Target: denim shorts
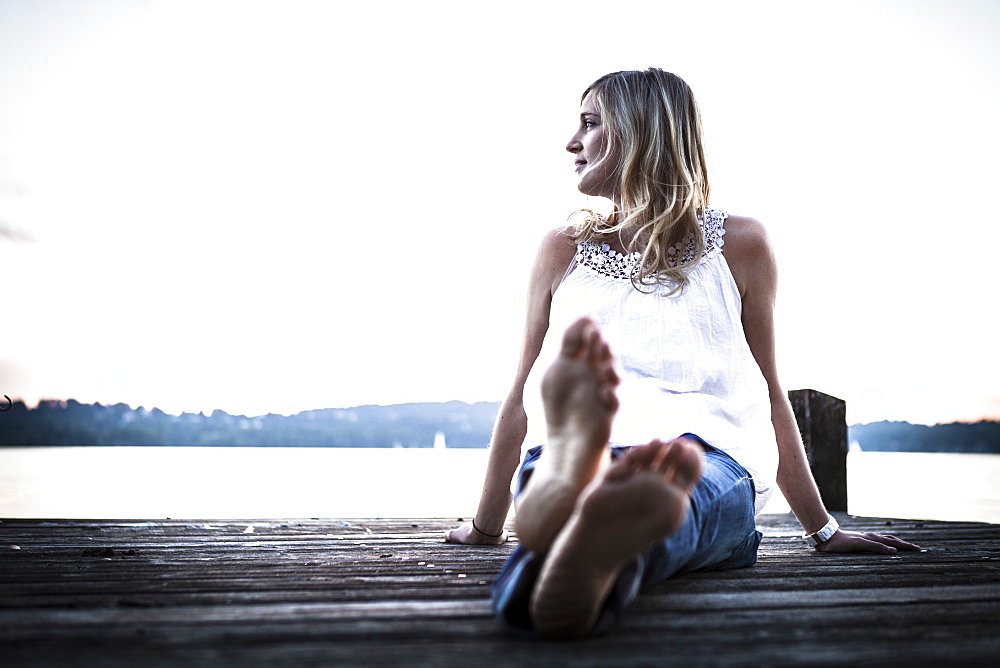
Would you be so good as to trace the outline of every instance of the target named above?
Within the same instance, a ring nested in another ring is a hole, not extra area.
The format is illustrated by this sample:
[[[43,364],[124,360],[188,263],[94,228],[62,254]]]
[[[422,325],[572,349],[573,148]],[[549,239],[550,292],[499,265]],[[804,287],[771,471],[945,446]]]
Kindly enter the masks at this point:
[[[692,493],[686,518],[677,532],[638,556],[622,571],[603,606],[591,635],[600,635],[612,629],[635,601],[642,586],[662,581],[675,574],[697,570],[722,570],[748,567],[756,562],[761,533],[756,530],[754,510],[755,488],[750,474],[726,453],[710,445],[696,435],[688,433],[683,436],[697,442],[706,450],[702,476]],[[543,563],[541,555],[517,546],[499,573],[492,590],[493,608],[498,619],[515,634],[536,636],[529,612],[530,596]],[[520,469],[515,496],[523,491],[542,452],[543,446],[535,446],[527,452]],[[627,448],[613,447],[612,456],[618,458]]]

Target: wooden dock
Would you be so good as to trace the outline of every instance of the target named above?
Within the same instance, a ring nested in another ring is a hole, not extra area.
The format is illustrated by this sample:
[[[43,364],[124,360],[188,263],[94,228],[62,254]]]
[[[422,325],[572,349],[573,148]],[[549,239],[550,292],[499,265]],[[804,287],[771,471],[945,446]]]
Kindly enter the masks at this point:
[[[440,520],[118,521],[6,519],[0,522],[0,662],[4,667],[66,665],[557,665],[771,665],[816,664],[1000,665],[1000,525],[863,518],[837,514],[847,528],[894,533],[925,546],[925,551],[890,557],[818,554],[801,545],[792,516],[763,516],[764,539],[758,566],[740,571],[686,574],[649,589],[619,630],[603,638],[574,642],[532,642],[510,638],[492,619],[489,603],[490,584],[511,547],[475,548],[443,544],[442,534],[456,519]]]

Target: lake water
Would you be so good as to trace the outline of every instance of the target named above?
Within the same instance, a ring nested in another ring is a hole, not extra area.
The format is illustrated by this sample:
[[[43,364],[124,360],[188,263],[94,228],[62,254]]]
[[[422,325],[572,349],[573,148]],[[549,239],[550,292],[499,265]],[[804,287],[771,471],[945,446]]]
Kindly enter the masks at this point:
[[[205,519],[411,517],[470,517],[476,508],[487,456],[487,450],[413,449],[128,447],[0,447],[0,517],[138,519]],[[1000,522],[1000,455],[850,452],[848,459],[849,510],[852,514],[883,517]],[[785,501],[777,494],[765,512],[788,512]]]

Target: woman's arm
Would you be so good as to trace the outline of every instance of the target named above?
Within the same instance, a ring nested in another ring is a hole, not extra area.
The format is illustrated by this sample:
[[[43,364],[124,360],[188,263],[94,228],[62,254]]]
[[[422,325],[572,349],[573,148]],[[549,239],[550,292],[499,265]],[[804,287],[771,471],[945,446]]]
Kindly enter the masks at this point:
[[[779,452],[777,483],[806,534],[811,534],[826,526],[830,516],[824,505],[813,477],[789,399],[778,378],[775,355],[774,326],[774,309],[777,286],[777,269],[772,249],[763,226],[754,219],[733,216],[727,220],[724,253],[739,289],[742,301],[742,321],[747,341],[767,383],[771,407],[771,416]],[[920,549],[914,545],[890,536],[838,531],[830,539],[817,546],[817,550],[842,552],[865,551],[892,554],[898,549]]]
[[[527,307],[527,319],[517,371],[511,388],[498,413],[490,445],[490,453],[483,487],[475,520],[475,528],[471,523],[446,532],[446,541],[455,543],[487,545],[503,543],[508,537],[503,527],[512,501],[510,485],[520,460],[521,447],[527,431],[527,418],[523,404],[524,384],[539,354],[549,323],[549,313],[552,297],[563,277],[575,252],[575,245],[560,229],[548,233],[542,242],[531,273]]]

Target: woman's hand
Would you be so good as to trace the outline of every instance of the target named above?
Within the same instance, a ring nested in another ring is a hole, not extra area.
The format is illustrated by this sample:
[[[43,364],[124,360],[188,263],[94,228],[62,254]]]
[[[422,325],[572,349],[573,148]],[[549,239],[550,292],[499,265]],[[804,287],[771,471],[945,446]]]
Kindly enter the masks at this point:
[[[815,547],[816,551],[835,553],[864,552],[883,554],[895,554],[898,550],[919,551],[920,547],[914,544],[901,540],[891,535],[883,535],[870,532],[862,533],[842,530],[838,530],[831,538]]]
[[[486,535],[476,530],[471,523],[446,531],[445,536],[445,542],[466,545],[499,545],[504,543],[508,540],[509,534],[506,529],[502,530],[501,535],[496,537]]]

